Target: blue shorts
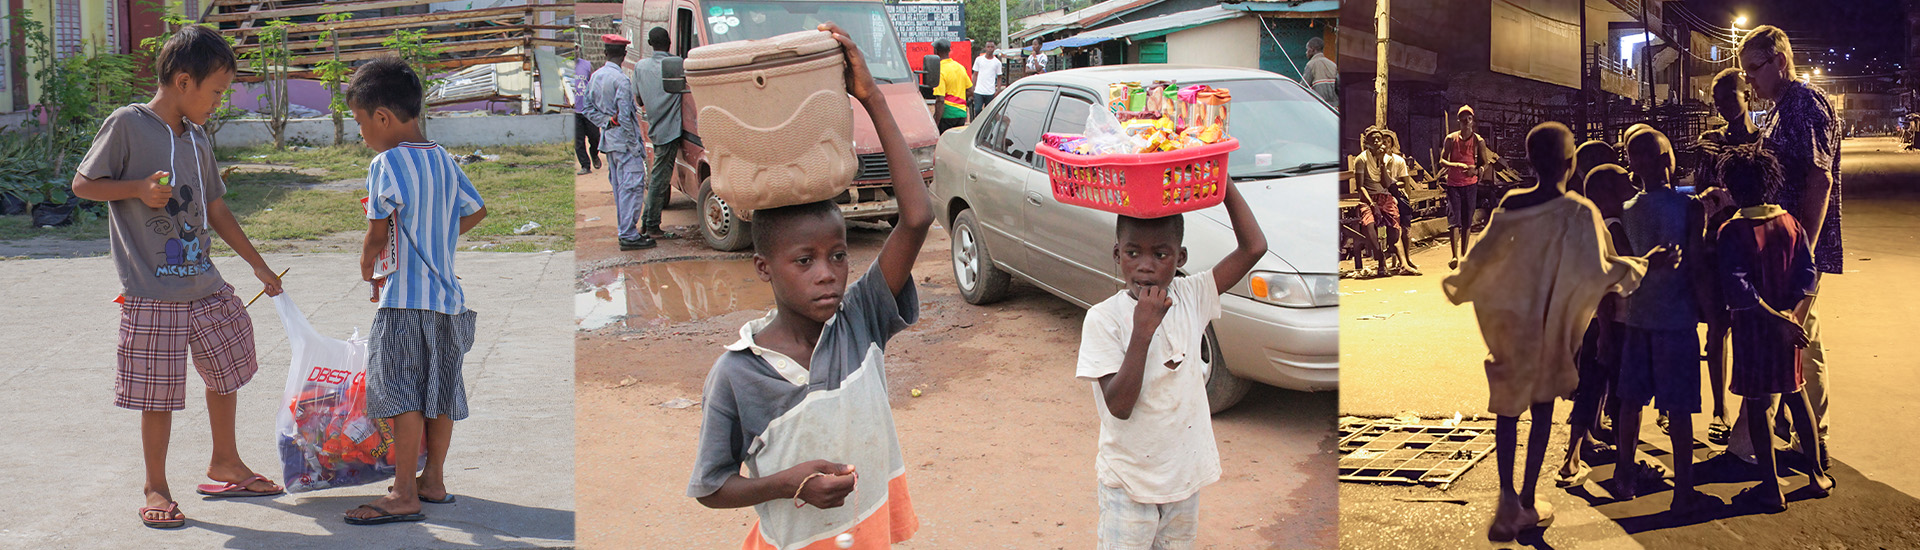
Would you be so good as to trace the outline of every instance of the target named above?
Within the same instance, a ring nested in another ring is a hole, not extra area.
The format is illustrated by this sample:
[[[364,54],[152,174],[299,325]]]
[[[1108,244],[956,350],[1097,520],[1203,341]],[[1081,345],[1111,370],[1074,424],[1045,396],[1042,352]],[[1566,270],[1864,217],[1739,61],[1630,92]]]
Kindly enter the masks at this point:
[[[1458,186],[1445,186],[1449,227],[1454,228],[1470,228],[1474,221],[1474,215],[1477,210],[1478,184]]]
[[[1617,392],[1624,407],[1643,407],[1651,401],[1658,409],[1674,414],[1693,414],[1701,412],[1701,341],[1695,329],[1666,330],[1626,326],[1623,332]]]

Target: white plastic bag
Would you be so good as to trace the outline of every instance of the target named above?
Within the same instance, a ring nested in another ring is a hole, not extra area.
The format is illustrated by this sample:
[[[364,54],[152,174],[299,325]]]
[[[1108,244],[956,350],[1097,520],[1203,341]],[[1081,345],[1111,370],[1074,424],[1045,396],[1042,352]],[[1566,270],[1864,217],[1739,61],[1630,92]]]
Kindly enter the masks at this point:
[[[275,435],[282,459],[284,484],[289,493],[373,483],[391,478],[395,471],[390,455],[394,435],[389,420],[367,418],[365,401],[368,354],[367,339],[357,333],[346,342],[320,335],[310,324],[286,292],[272,298],[288,337],[293,357],[287,378]]]

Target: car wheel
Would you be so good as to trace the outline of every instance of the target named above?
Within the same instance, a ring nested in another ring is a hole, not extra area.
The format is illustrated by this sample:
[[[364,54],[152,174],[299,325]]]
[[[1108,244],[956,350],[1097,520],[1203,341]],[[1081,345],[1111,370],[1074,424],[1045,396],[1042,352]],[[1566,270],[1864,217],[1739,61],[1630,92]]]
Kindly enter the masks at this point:
[[[1211,413],[1218,413],[1230,408],[1242,400],[1251,388],[1252,382],[1234,375],[1228,369],[1213,329],[1210,325],[1203,334],[1202,349],[1202,360],[1210,366],[1208,379],[1205,386]]]
[[[955,277],[964,299],[969,303],[978,305],[991,303],[1003,299],[1011,287],[1011,275],[995,266],[982,238],[983,234],[973,212],[969,209],[961,212],[954,220],[951,237],[952,261]]]
[[[737,251],[747,248],[751,243],[750,224],[738,218],[728,204],[712,192],[711,177],[703,180],[700,186],[698,199],[703,237],[708,246],[719,251]]]

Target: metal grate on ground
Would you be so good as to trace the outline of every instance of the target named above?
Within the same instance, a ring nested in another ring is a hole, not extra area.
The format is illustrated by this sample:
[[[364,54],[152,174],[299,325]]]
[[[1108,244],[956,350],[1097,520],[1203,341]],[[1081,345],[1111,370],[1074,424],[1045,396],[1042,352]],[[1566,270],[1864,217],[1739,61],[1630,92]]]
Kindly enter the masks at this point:
[[[1453,423],[1441,420],[1370,419],[1350,418],[1341,422],[1339,479],[1343,481],[1419,484],[1436,484],[1444,489],[1494,449],[1493,421],[1472,420]]]

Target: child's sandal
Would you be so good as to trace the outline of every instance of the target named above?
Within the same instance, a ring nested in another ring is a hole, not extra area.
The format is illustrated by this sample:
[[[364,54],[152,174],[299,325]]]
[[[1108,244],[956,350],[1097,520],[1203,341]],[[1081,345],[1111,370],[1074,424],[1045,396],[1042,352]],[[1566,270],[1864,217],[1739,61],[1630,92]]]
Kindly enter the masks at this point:
[[[139,509],[139,515],[143,524],[149,528],[162,529],[178,528],[185,525],[186,517],[179,511],[177,502],[169,501],[165,507],[143,507]],[[165,514],[165,518],[156,520],[147,515],[152,512],[161,512]]]

